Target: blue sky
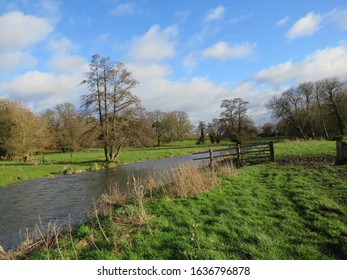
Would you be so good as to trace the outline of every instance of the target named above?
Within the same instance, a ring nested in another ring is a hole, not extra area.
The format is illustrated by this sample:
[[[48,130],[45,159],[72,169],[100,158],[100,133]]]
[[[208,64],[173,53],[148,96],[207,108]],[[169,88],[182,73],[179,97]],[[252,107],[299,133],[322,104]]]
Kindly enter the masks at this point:
[[[112,0],[84,1],[80,0],[62,1],[36,0],[0,0],[0,97],[23,101],[38,112],[63,102],[69,102],[79,105],[80,96],[86,92],[85,88],[76,86],[82,81],[92,55],[96,53],[125,63],[140,84],[133,92],[141,98],[143,106],[149,111],[157,109],[164,111],[183,110],[189,114],[194,125],[201,120],[208,122],[220,113],[220,105],[223,99],[240,97],[250,102],[249,111],[257,125],[270,120],[270,115],[265,106],[269,99],[286,88],[305,81],[312,81],[335,76],[347,81],[347,2],[343,0],[293,0],[289,1],[257,0],[230,1],[194,0],[175,1],[141,0],[128,1]]]

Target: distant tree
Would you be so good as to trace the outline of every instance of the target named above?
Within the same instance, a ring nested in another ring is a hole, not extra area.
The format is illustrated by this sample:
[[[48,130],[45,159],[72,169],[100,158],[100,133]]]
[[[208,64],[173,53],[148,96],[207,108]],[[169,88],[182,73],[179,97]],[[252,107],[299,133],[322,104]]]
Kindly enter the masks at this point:
[[[261,136],[266,137],[272,137],[276,135],[276,125],[272,123],[266,122],[268,123],[263,124],[261,128]]]
[[[298,109],[301,111],[303,120],[305,124],[305,130],[307,131],[306,133],[314,139],[316,138],[316,134],[314,126],[314,120],[316,116],[315,107],[317,106],[314,106],[315,100],[315,86],[313,82],[306,82],[299,84],[299,85],[296,90],[298,95],[301,99],[301,109]]]
[[[128,71],[123,63],[113,62],[108,58],[101,57],[98,55],[94,55],[89,66],[89,72],[86,73],[86,79],[81,84],[87,84],[89,90],[89,94],[83,95],[81,99],[82,101],[82,108],[86,111],[97,116],[101,132],[101,140],[103,145],[106,162],[115,162],[123,146],[131,141],[131,137],[136,137],[136,127],[138,111],[143,111],[138,97],[132,94],[131,90],[139,84],[132,76],[131,72]]]
[[[28,108],[21,104],[16,102],[5,100],[0,100],[0,149],[2,154],[10,158],[21,157],[26,161],[31,154],[44,146],[45,140],[45,126],[41,120],[32,112]]]
[[[324,135],[324,138],[327,139],[329,138],[329,135],[326,123],[327,121],[326,112],[323,99],[323,90],[324,90],[322,81],[319,81],[315,83],[315,96],[316,106],[318,110],[319,114],[319,118],[316,118],[316,120],[318,119],[321,124],[321,125],[318,126],[323,128]]]
[[[223,124],[221,120],[222,119],[213,119],[211,123],[209,123],[207,127],[209,139],[212,144],[216,143],[219,144],[222,138],[223,132]]]
[[[223,110],[221,114],[221,120],[223,124],[226,135],[233,141],[237,143],[241,143],[245,140],[253,138],[257,135],[257,130],[252,120],[247,112],[247,105],[250,103],[240,98],[236,98],[234,99],[227,99],[222,101],[221,107]]]
[[[182,111],[177,111],[177,110],[168,113],[169,122],[171,125],[170,137],[172,141],[175,140],[181,141],[182,140],[192,131],[193,127],[193,126],[190,121],[187,113]]]
[[[346,110],[347,110],[346,106],[347,98],[347,90],[345,86],[339,79],[335,78],[327,79],[321,81],[321,86],[322,84],[323,91],[322,95],[326,105],[330,108],[331,113],[335,116],[339,131],[340,135],[347,135],[346,123],[347,119]]]
[[[308,135],[305,130],[306,120],[303,116],[302,111],[300,105],[301,97],[296,94],[295,89],[290,89],[283,92],[279,97],[275,96],[269,101],[267,105],[268,109],[272,111],[272,115],[276,120],[282,119],[290,123],[294,127],[295,127],[300,134],[304,139],[308,139]]]
[[[158,148],[164,140],[164,139],[168,138],[168,134],[170,133],[172,125],[171,125],[168,113],[160,111],[161,110],[154,110],[156,111],[146,113],[151,126],[153,129],[156,138],[157,144]]]
[[[159,110],[154,110],[156,111],[148,112],[147,115],[148,119],[153,129],[157,142],[157,146],[160,146],[162,142],[165,142],[177,140],[183,140],[190,132],[194,128],[190,121],[188,114],[182,111],[163,112]]]
[[[200,136],[197,142],[197,144],[201,144],[204,145],[205,143],[205,137],[206,125],[204,121],[200,121],[198,127],[198,131],[199,129]]]
[[[278,96],[274,96],[268,103],[268,109],[272,110],[272,115],[280,124],[281,129],[287,137],[300,137],[306,139],[311,138],[322,137],[327,138],[347,134],[347,87],[343,82],[336,78],[330,78],[315,82],[307,82],[299,84],[298,86],[284,91]]]
[[[50,144],[50,148],[59,149],[64,152],[68,151],[72,152],[84,147],[88,147],[94,143],[97,137],[97,133],[95,129],[95,120],[90,116],[82,116],[74,105],[70,103],[58,104],[52,109],[47,109],[41,114],[41,118],[46,121],[49,133]]]

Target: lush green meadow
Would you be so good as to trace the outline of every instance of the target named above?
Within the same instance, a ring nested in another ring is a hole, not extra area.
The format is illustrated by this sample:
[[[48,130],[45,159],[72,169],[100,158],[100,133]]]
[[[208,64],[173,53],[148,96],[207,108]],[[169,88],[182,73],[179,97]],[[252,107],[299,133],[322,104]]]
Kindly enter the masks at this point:
[[[172,198],[162,191],[151,197],[146,197],[140,201],[135,199],[122,205],[115,204],[101,215],[64,236],[53,238],[51,242],[25,257],[31,259],[253,259],[347,259],[347,166],[338,166],[322,164],[311,166],[269,163],[255,166],[247,166],[232,174],[220,173],[218,184],[209,190],[186,198],[180,197]],[[289,156],[293,157],[318,156],[326,155],[333,156],[335,152],[335,143],[322,141],[309,142],[282,142],[275,145],[277,157]],[[203,176],[211,176],[209,172]]]

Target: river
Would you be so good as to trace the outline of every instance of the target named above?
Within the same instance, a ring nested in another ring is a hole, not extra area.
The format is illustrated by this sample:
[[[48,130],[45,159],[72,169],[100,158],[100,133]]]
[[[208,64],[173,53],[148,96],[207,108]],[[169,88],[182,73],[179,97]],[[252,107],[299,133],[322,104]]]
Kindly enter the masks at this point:
[[[74,227],[81,222],[86,221],[93,205],[93,201],[97,201],[103,193],[107,192],[107,186],[111,183],[117,182],[122,187],[126,188],[129,176],[135,176],[135,178],[146,178],[149,173],[159,177],[163,171],[177,167],[180,163],[187,162],[192,162],[193,156],[191,155],[183,156],[153,160],[132,164],[124,165],[117,168],[72,175],[63,175],[52,178],[45,178],[23,181],[15,184],[11,184],[0,188],[0,245],[6,250],[13,249],[19,246],[25,239],[25,232],[32,233],[41,222],[44,230],[48,222],[55,222],[59,225],[69,225],[69,220]]]

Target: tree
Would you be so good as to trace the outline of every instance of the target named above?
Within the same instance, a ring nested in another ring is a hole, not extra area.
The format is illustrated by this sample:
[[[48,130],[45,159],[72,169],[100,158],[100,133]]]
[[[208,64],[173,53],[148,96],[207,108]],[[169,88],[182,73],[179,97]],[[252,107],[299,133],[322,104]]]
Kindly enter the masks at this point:
[[[261,128],[261,136],[266,137],[272,137],[276,135],[276,125],[275,125],[272,123],[266,122],[268,123],[263,124]]]
[[[212,122],[208,124],[208,133],[210,140],[210,141],[213,145],[215,143],[219,144],[222,138],[223,130],[223,124],[221,120],[222,119],[216,119],[216,118],[212,120]]]
[[[28,108],[21,104],[16,102],[5,100],[0,100],[0,149],[2,154],[7,156],[8,158],[21,157],[26,161],[30,154],[43,147],[45,140],[45,124],[32,112]]]
[[[240,98],[233,99],[227,99],[222,101],[221,108],[225,109],[221,112],[221,119],[223,123],[225,132],[231,140],[239,144],[245,140],[253,138],[257,135],[257,130],[251,118],[247,113],[247,108],[248,102]]]
[[[330,137],[335,137],[346,134],[347,130],[347,89],[345,84],[337,78],[330,78],[315,82],[307,82],[299,84],[298,86],[282,92],[280,96],[274,96],[268,104],[268,109],[272,110],[272,116],[280,122],[280,126],[287,137],[301,137],[305,139],[310,138],[323,137],[327,139]]]
[[[303,118],[306,125],[305,129],[308,131],[306,134],[310,134],[313,139],[315,139],[316,135],[313,123],[314,122],[315,114],[314,107],[315,107],[313,103],[315,102],[314,98],[315,94],[315,86],[313,82],[300,83],[296,90],[298,95],[299,95],[301,101],[301,105],[302,117]]]
[[[147,116],[153,129],[156,139],[158,148],[162,142],[165,141],[183,140],[184,137],[191,131],[193,127],[190,122],[188,114],[182,111],[163,112],[159,110],[157,110],[147,113]]]
[[[332,114],[335,116],[337,123],[340,135],[347,135],[346,120],[342,110],[346,110],[345,105],[347,100],[346,89],[343,83],[339,79],[335,78],[327,79],[321,81],[322,86],[323,90],[323,98],[325,102],[330,109],[331,109]]]
[[[315,83],[315,99],[319,113],[319,119],[322,125],[323,130],[325,139],[328,139],[329,137],[328,131],[326,123],[326,113],[324,112],[323,95],[323,82],[321,81],[319,81]]]
[[[41,114],[41,118],[46,121],[50,137],[50,148],[59,149],[64,152],[68,151],[72,152],[84,147],[89,147],[94,144],[97,137],[95,127],[95,119],[89,115],[83,116],[79,113],[74,105],[70,103],[58,104],[52,109],[47,109]]]
[[[206,125],[204,121],[200,121],[198,127],[199,133],[200,131],[200,136],[197,142],[197,144],[201,144],[204,145],[205,143],[205,137]]]
[[[162,141],[166,138],[171,129],[171,126],[170,121],[168,117],[168,113],[160,111],[161,110],[156,110],[152,112],[148,112],[147,115],[148,119],[153,130],[156,138],[158,148],[160,146]]]
[[[123,63],[117,62],[113,62],[108,58],[103,58],[98,55],[94,55],[89,66],[90,71],[86,73],[86,79],[81,84],[87,84],[89,90],[89,94],[83,95],[81,99],[82,101],[82,108],[88,112],[96,115],[99,122],[101,133],[100,139],[103,143],[105,158],[107,162],[115,162],[121,150],[122,146],[131,141],[131,138],[136,136],[135,131],[138,114],[139,111],[143,111],[138,97],[131,93],[131,90],[139,84],[132,76],[131,72],[128,71]]]
[[[180,141],[184,139],[184,137],[190,133],[193,128],[193,126],[190,121],[187,113],[182,111],[177,111],[177,110],[168,113],[169,123],[171,125],[170,140],[176,140]]]
[[[282,119],[294,126],[300,133],[301,136],[305,139],[309,138],[305,130],[305,126],[306,122],[302,115],[302,110],[299,110],[300,107],[301,97],[297,95],[294,89],[290,89],[283,92],[279,97],[275,96],[271,99],[267,105],[268,109],[272,111],[272,115],[276,120]]]

